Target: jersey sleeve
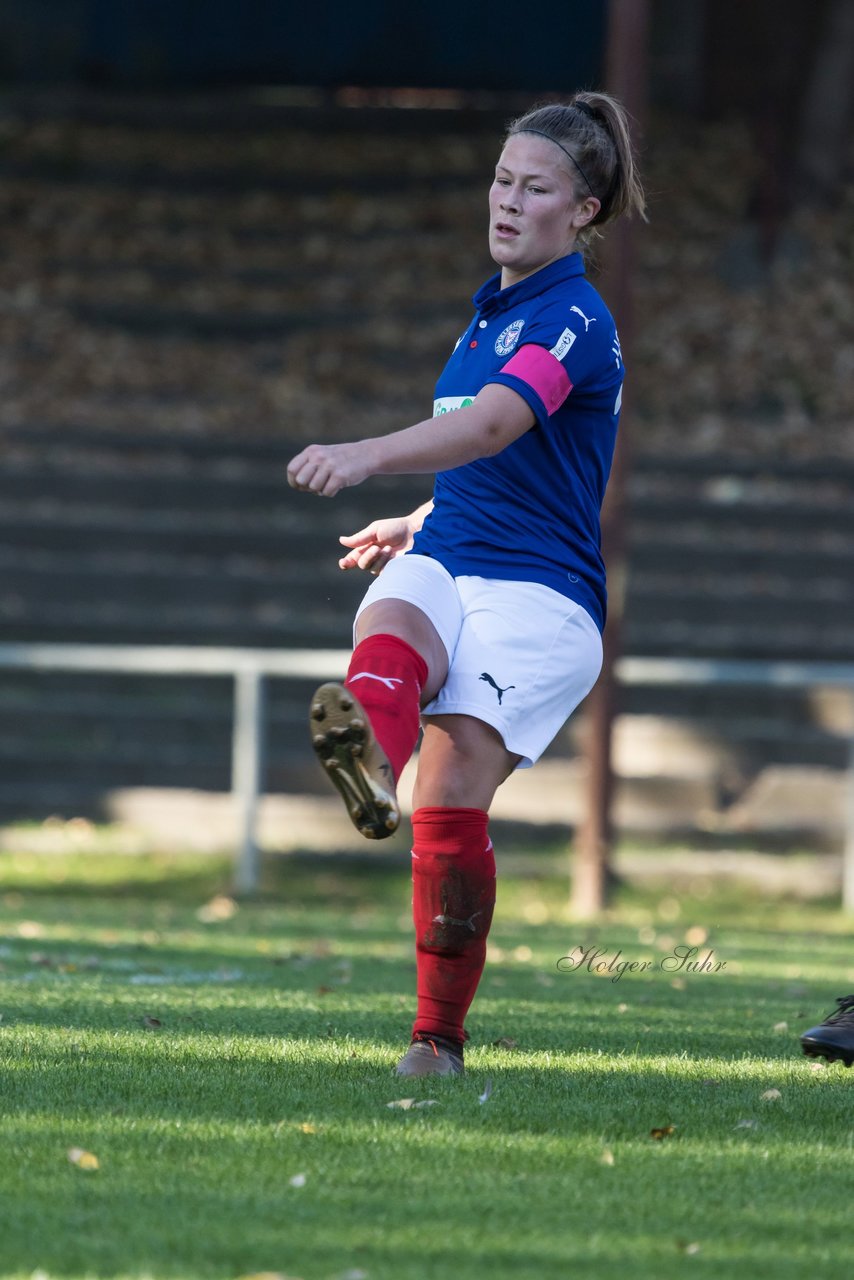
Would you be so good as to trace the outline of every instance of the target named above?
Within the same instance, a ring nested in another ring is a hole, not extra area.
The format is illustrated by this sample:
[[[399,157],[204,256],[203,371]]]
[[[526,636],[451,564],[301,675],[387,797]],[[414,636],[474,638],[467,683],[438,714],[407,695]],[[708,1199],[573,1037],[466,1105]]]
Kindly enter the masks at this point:
[[[580,308],[554,304],[526,325],[523,343],[498,370],[488,377],[487,382],[509,386],[526,400],[538,421],[542,423],[560,409],[574,388],[593,388],[622,379],[622,369],[618,342],[611,316],[601,303],[595,311],[587,302],[587,315]]]

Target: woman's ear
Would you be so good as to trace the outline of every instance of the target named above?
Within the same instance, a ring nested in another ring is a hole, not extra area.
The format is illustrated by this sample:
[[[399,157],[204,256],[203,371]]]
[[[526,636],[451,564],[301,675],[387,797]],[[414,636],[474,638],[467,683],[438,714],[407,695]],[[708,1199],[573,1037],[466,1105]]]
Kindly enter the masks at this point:
[[[572,216],[572,226],[578,230],[589,224],[597,215],[601,207],[601,201],[594,196],[590,195],[581,201],[574,210]]]

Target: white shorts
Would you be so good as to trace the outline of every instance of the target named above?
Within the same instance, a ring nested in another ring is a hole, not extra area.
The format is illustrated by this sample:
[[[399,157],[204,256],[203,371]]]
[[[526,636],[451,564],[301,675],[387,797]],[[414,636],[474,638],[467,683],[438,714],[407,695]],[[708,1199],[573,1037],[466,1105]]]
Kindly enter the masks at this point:
[[[536,583],[489,579],[476,576],[452,577],[436,559],[408,553],[389,562],[369,588],[355,617],[376,600],[395,598],[415,605],[430,619],[448,652],[448,677],[435,699],[422,709],[423,715],[460,714],[472,716],[496,728],[509,752],[522,757],[519,767],[531,767],[593,686],[602,666],[602,643],[598,628],[584,608],[551,588]]]

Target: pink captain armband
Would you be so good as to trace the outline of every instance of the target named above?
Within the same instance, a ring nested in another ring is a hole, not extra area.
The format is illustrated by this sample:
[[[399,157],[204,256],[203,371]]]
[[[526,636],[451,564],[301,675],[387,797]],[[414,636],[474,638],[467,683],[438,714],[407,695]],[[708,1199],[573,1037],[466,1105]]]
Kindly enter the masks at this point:
[[[572,384],[561,362],[544,347],[531,344],[520,348],[501,369],[501,374],[511,374],[528,384],[539,396],[545,405],[550,416],[560,408],[572,389]]]

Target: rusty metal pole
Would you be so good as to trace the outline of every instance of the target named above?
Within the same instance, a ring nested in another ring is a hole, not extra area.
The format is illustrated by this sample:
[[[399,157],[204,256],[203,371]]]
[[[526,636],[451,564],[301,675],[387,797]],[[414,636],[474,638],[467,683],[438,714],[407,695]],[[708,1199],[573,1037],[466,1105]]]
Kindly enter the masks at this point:
[[[631,220],[622,219],[606,237],[602,291],[618,322],[622,351],[629,371],[622,406],[619,438],[602,517],[603,552],[608,571],[609,591],[608,621],[605,631],[603,669],[597,685],[586,701],[588,782],[586,818],[577,838],[573,867],[571,909],[576,918],[588,918],[600,912],[607,903],[612,832],[611,814],[613,794],[612,735],[616,703],[614,664],[620,650],[626,577],[625,498],[631,413],[631,359],[633,347],[633,290],[635,227]],[[604,88],[621,100],[637,126],[644,120],[647,96],[649,0],[610,0]]]

